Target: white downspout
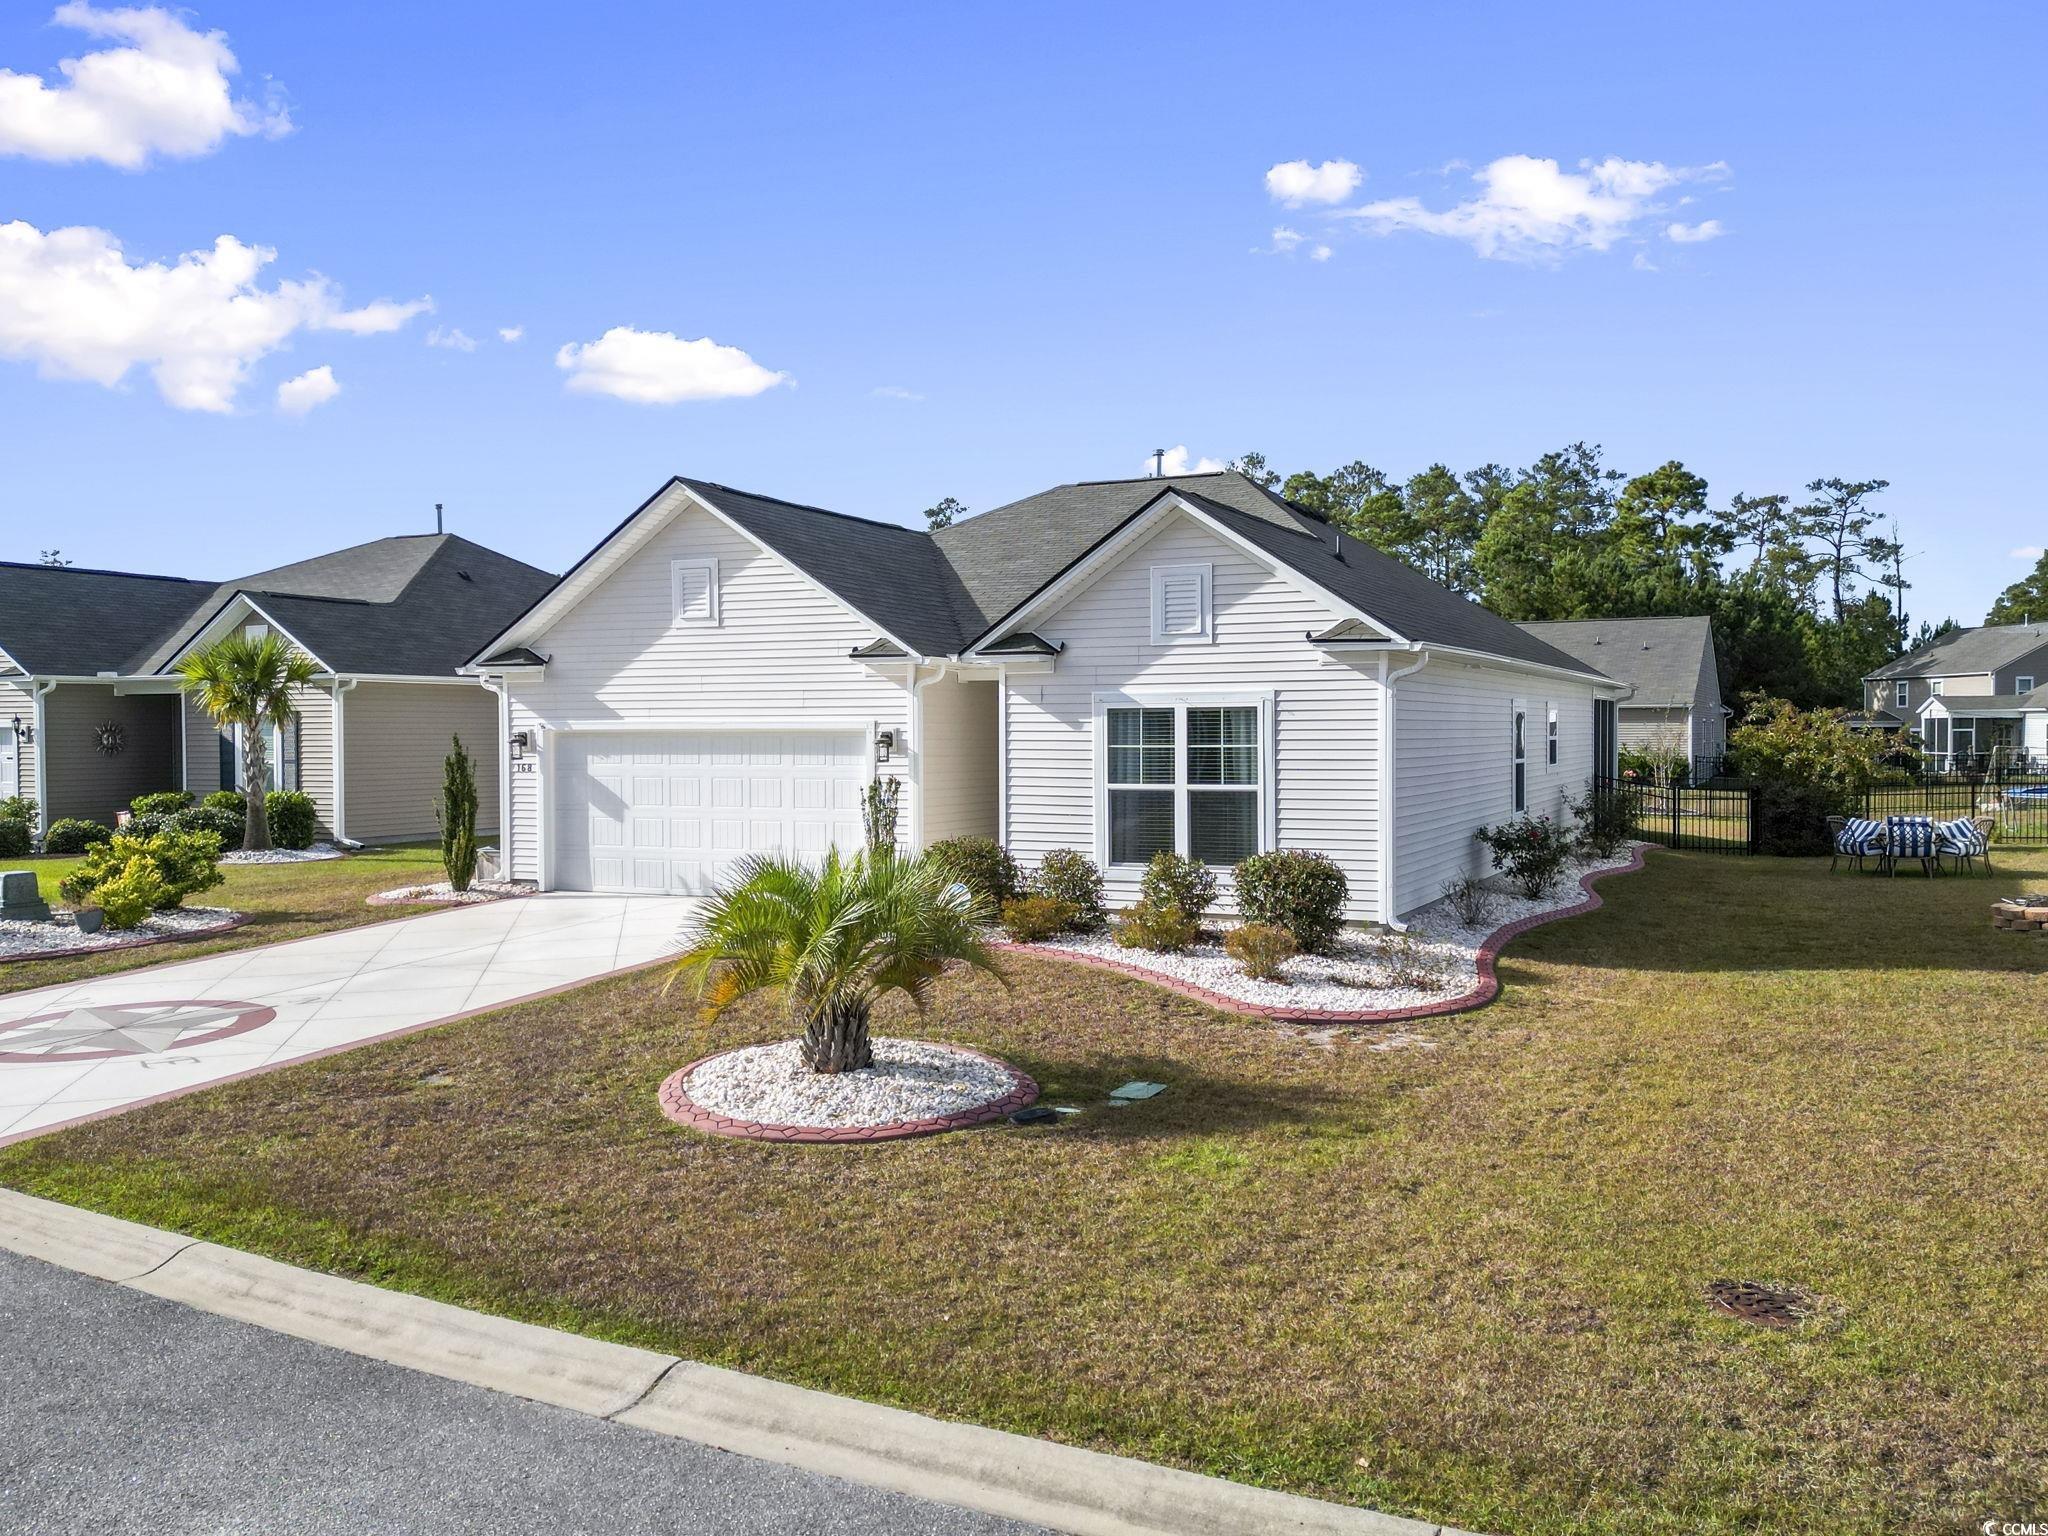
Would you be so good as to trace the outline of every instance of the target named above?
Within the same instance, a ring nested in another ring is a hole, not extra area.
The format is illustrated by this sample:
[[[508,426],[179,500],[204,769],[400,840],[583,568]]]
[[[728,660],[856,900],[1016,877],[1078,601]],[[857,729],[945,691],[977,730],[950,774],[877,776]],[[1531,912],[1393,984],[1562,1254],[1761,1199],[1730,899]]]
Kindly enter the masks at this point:
[[[48,796],[48,753],[45,700],[58,684],[53,680],[34,682],[32,695],[35,756],[34,784],[37,805],[38,837],[47,832],[51,820]]]
[[[335,678],[331,685],[334,712],[333,731],[332,797],[333,801],[333,833],[338,844],[348,843],[346,828],[344,696],[356,686],[359,679]]]
[[[1380,657],[1382,716],[1380,735],[1379,795],[1380,811],[1380,881],[1379,904],[1381,921],[1392,932],[1405,932],[1408,928],[1394,914],[1395,890],[1396,798],[1397,757],[1395,735],[1397,714],[1394,683],[1420,671],[1429,661],[1429,653],[1416,645],[1411,648],[1417,659],[1403,667],[1390,671],[1390,656],[1383,652]]]
[[[1007,667],[998,666],[997,671],[998,725],[998,841],[1007,851],[1009,844],[1009,824],[1008,819],[1009,799],[1008,782],[1010,769],[1008,747],[1008,698]]]

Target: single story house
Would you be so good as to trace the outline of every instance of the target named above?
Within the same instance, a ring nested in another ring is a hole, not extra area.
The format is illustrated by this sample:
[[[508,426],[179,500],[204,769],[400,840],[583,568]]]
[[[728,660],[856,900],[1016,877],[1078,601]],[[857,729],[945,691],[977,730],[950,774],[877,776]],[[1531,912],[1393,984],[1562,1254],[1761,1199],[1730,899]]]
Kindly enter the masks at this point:
[[[1225,870],[1250,853],[1282,847],[1326,851],[1348,875],[1352,921],[1389,921],[1439,897],[1447,880],[1487,868],[1473,831],[1524,812],[1556,815],[1614,760],[1619,683],[1234,472],[1063,485],[930,534],[685,478],[672,479],[612,530],[542,599],[478,651],[469,669],[505,698],[508,872],[549,889],[697,893],[713,888],[747,854],[860,845],[863,789],[878,776],[900,785],[899,841],[913,848],[962,834],[998,838],[1028,871],[1051,849],[1079,848],[1102,866],[1112,903],[1133,901],[1147,859],[1173,849]]]
[[[199,795],[237,784],[237,745],[180,692],[175,668],[186,655],[234,629],[272,628],[314,659],[320,675],[297,696],[298,717],[269,741],[267,788],[300,788],[315,802],[320,835],[366,842],[407,840],[435,835],[434,803],[451,734],[461,734],[479,761],[480,827],[496,830],[498,702],[459,669],[478,647],[551,587],[555,577],[453,534],[390,537],[224,583],[64,567],[0,563],[0,795],[27,794],[39,801],[42,824],[77,816],[109,825],[137,794],[180,787]]]
[[[1957,628],[1886,664],[1865,678],[1865,710],[1860,720],[1868,728],[1906,732],[1941,766],[1979,766],[1994,758],[2048,759],[2048,622]]]
[[[1723,704],[1711,620],[1703,616],[1523,623],[1523,630],[1633,689],[1618,710],[1621,747],[1696,762],[1720,758],[1725,751],[1730,710]]]

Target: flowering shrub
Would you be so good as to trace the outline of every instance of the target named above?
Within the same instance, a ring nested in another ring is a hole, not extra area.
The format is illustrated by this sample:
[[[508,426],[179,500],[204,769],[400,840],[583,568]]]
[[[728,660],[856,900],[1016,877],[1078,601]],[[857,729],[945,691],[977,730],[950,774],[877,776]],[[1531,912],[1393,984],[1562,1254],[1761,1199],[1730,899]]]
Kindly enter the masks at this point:
[[[1490,848],[1494,867],[1507,873],[1524,896],[1532,900],[1541,898],[1553,887],[1572,853],[1574,834],[1545,817],[1524,817],[1497,827],[1478,829],[1474,837]]]

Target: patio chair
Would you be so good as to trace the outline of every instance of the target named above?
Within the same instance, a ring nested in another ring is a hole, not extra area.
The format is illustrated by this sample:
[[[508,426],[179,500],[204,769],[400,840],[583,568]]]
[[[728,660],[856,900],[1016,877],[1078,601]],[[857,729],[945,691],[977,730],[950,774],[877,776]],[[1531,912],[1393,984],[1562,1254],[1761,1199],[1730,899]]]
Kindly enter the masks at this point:
[[[1934,822],[1931,816],[1890,815],[1886,818],[1883,869],[1895,878],[1900,862],[1916,859],[1931,879],[1938,871],[1937,843]]]
[[[1966,873],[1977,859],[1982,859],[1987,879],[1993,874],[1989,851],[1992,818],[1981,817],[1959,818],[1936,825],[1937,855],[1951,857]]]
[[[1835,815],[1827,819],[1831,845],[1830,872],[1834,871],[1841,860],[1847,859],[1853,868],[1863,870],[1866,858],[1874,856],[1883,859],[1885,827],[1879,821]]]

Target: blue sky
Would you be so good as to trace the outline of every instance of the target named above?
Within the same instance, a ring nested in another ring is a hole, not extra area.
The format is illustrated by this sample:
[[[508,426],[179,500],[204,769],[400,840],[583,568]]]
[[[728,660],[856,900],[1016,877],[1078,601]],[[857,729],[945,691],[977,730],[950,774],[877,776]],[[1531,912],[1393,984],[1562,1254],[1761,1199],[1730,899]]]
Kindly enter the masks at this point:
[[[1797,489],[1816,475],[1883,476],[1914,561],[1914,614],[1974,621],[2048,535],[2035,468],[2043,414],[2042,14],[2017,6],[1439,7],[838,7],[594,5],[277,6],[221,1],[127,29],[86,7],[7,6],[0,28],[0,284],[0,559],[58,546],[80,564],[220,577],[382,534],[426,529],[440,500],[455,530],[559,570],[675,471],[902,522],[948,493],[981,510],[1059,481],[1139,473],[1149,449],[1185,445],[1191,462],[1261,449],[1278,468],[1515,464],[1582,437],[1632,471],[1678,456],[1728,494]],[[148,270],[227,237],[276,257],[197,293]],[[58,60],[130,48],[182,71],[142,109],[119,59],[65,80]],[[638,404],[607,390],[729,395]]]

